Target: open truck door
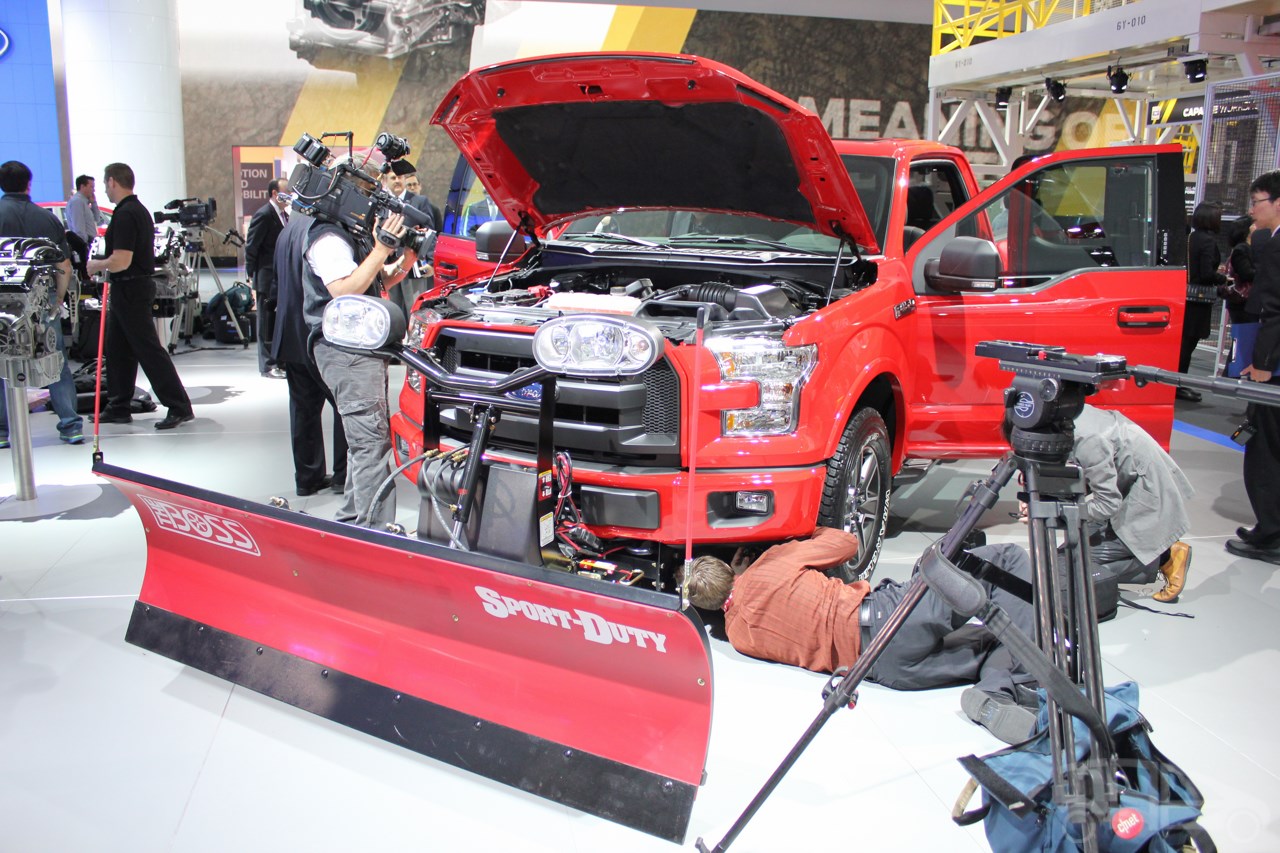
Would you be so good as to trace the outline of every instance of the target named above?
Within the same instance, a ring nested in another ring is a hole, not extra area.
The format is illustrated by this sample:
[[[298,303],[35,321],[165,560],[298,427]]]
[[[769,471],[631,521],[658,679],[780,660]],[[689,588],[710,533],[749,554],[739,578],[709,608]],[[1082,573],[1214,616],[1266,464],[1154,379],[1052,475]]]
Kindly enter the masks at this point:
[[[600,560],[590,570],[558,556],[553,470],[563,491],[570,487],[552,461],[550,436],[556,398],[554,373],[536,366],[497,384],[451,376],[429,355],[399,346],[406,324],[397,307],[381,299],[345,295],[330,303],[328,311],[382,314],[384,337],[364,349],[402,358],[446,394],[466,395],[477,417],[476,437],[468,450],[421,455],[419,535],[435,541],[349,525],[222,495],[96,462],[94,470],[126,493],[144,523],[148,552],[146,574],[125,638],[135,645],[441,761],[670,841],[683,841],[697,789],[702,783],[710,732],[712,689],[708,639],[695,610],[683,608],[681,596],[640,586],[638,573],[619,573],[622,582],[610,582]],[[484,451],[490,424],[511,408],[541,417],[537,473],[493,463]],[[625,334],[652,335],[636,323],[578,318]],[[661,355],[661,339],[648,337],[650,359]],[[578,334],[550,323],[550,334]]]
[[[1083,150],[1049,155],[1010,175],[955,211],[912,246],[907,258],[916,295],[917,336],[915,382],[908,422],[911,444],[919,454],[943,457],[972,454],[975,448],[998,454],[1005,446],[996,430],[1010,378],[993,360],[974,357],[976,343],[1012,337],[1041,340],[1077,352],[1125,355],[1128,361],[1176,370],[1185,300],[1185,222],[1181,147],[1164,145]],[[1141,389],[1129,380],[1098,394],[1096,404],[1121,409],[1167,448],[1173,420],[1173,388],[1153,383]]]

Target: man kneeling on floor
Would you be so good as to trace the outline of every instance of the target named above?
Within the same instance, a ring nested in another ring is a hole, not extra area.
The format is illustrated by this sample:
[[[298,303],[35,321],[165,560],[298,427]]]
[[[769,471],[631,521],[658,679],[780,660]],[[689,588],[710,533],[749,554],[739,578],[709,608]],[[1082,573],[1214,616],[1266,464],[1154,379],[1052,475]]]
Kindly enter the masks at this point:
[[[793,540],[771,547],[749,565],[741,548],[730,564],[708,555],[695,559],[688,570],[687,592],[690,603],[705,610],[724,609],[727,638],[736,650],[747,655],[824,672],[851,666],[907,593],[907,584],[884,579],[873,591],[865,580],[847,584],[822,572],[855,557],[859,546],[857,537],[845,531],[819,527],[810,538]],[[870,671],[868,679],[893,689],[916,690],[977,683],[960,697],[965,714],[1011,744],[1028,737],[1034,726],[1035,681],[985,628],[953,613],[936,593],[929,589]],[[1015,543],[978,547],[970,553],[1019,579],[1008,586],[1029,591],[1032,572],[1028,553]],[[1005,610],[1021,631],[1034,638],[1034,609],[1029,600],[990,581],[1001,572],[984,572],[981,581],[991,599]]]

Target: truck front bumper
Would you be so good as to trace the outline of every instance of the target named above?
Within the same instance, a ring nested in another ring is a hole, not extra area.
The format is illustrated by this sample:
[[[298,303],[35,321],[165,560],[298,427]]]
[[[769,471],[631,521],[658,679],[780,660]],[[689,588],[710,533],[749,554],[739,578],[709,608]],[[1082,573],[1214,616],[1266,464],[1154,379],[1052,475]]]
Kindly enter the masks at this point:
[[[814,530],[827,469],[822,465],[796,467],[696,469],[690,489],[690,473],[687,469],[595,465],[575,462],[574,475],[578,504],[585,520],[599,536],[643,539],[677,545],[690,537],[701,543],[759,541],[773,541],[807,534]],[[392,417],[393,444],[398,466],[423,453],[421,428],[399,412]],[[532,456],[490,451],[486,458],[530,468],[534,462]],[[405,473],[416,482],[418,465],[412,465]],[[460,446],[446,441],[442,446]]]

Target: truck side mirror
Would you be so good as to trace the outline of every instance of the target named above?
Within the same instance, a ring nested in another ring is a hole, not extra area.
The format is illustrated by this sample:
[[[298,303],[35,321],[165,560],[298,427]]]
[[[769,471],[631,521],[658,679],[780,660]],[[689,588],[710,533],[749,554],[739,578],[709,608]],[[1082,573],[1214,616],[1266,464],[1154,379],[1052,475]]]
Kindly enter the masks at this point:
[[[519,258],[526,251],[526,242],[517,236],[515,230],[504,220],[500,219],[487,222],[479,226],[475,232],[476,246],[476,256],[478,260],[498,264],[512,262]]]
[[[990,241],[974,237],[955,237],[942,251],[940,257],[926,262],[924,269],[925,280],[931,288],[950,293],[978,290],[995,290],[1001,270],[1001,258],[995,245]]]

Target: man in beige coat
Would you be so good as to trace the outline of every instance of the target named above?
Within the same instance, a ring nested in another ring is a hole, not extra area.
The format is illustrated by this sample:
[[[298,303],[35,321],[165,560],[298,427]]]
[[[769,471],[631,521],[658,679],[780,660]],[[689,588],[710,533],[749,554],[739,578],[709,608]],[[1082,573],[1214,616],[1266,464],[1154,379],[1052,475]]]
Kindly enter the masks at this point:
[[[1165,587],[1153,597],[1162,602],[1175,602],[1184,585],[1191,555],[1191,547],[1178,540],[1189,531],[1190,523],[1185,503],[1195,492],[1184,473],[1147,432],[1121,413],[1087,406],[1075,422],[1073,458],[1083,469],[1089,492],[1081,507],[1090,532],[1090,558],[1094,565],[1125,583],[1149,583],[1164,574]]]

